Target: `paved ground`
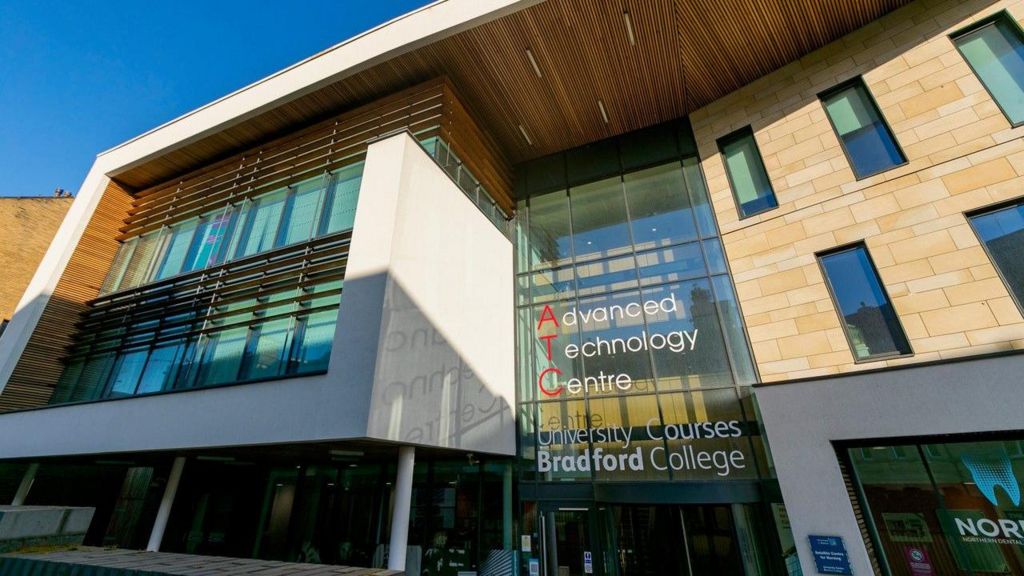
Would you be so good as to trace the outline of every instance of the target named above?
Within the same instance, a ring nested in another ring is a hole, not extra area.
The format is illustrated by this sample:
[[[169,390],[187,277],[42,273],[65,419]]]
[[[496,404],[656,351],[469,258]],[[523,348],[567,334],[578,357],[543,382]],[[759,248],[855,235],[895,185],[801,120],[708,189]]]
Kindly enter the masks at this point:
[[[29,574],[41,576],[73,574],[77,575],[130,576],[229,576],[253,574],[260,576],[282,576],[296,574],[303,576],[339,575],[352,576],[401,576],[402,572],[379,569],[292,563],[246,559],[83,547],[75,550],[37,553],[0,554],[0,576]]]

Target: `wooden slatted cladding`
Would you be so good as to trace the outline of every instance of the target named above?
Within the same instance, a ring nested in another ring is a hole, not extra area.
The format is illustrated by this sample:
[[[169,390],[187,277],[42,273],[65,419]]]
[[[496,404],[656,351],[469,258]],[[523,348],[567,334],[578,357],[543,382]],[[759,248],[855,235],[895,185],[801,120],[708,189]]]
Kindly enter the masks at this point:
[[[382,135],[407,128],[419,137],[441,135],[507,214],[512,212],[511,170],[495,144],[480,130],[445,79],[438,78],[270,142],[174,180],[138,192],[118,237],[122,240],[282,187],[362,159],[370,142]]]
[[[46,405],[52,395],[55,384],[63,369],[62,359],[68,346],[72,344],[76,322],[87,309],[87,302],[96,298],[119,245],[115,238],[117,231],[131,205],[132,198],[127,190],[112,181],[104,192],[91,219],[52,294],[6,386],[0,394],[0,412]]]
[[[392,58],[118,175],[122,182],[141,189],[263,140],[267,134],[278,134],[433,77],[446,75],[464,98],[463,103],[476,114],[481,127],[513,164],[683,116],[903,5],[910,0],[549,0]],[[525,52],[530,48],[541,74],[539,78]],[[609,118],[606,124],[596,101],[602,100]],[[624,16],[627,11],[633,34],[631,43]],[[529,136],[530,142],[520,133],[520,124]]]

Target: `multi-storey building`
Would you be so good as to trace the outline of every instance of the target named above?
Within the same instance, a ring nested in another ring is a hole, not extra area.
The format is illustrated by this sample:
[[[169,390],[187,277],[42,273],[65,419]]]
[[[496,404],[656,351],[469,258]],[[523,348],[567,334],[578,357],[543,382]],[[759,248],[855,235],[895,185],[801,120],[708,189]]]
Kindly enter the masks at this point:
[[[394,20],[100,155],[0,343],[0,448],[6,488],[15,502],[95,506],[87,543],[185,552],[403,568],[410,574],[980,574],[1024,574],[1022,362],[1024,274],[1024,1],[1010,0],[632,2],[446,0]]]

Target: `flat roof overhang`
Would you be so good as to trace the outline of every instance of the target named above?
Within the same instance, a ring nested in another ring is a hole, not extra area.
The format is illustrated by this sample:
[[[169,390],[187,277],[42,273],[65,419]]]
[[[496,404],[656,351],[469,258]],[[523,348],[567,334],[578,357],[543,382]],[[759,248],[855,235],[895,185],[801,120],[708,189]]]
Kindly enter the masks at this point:
[[[478,123],[494,139],[509,161],[516,163],[681,117],[881,17],[910,0],[865,0],[834,2],[811,0],[545,0],[440,0],[338,45],[101,154],[98,163],[106,174],[134,190],[149,187],[270,139],[437,76],[449,77]]]

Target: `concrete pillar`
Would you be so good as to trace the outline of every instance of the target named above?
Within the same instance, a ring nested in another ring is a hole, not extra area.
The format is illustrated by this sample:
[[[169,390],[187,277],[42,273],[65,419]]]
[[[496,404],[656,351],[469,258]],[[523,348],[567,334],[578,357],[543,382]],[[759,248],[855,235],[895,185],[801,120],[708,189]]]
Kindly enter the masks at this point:
[[[173,462],[165,489],[151,533],[147,547],[147,551],[155,552],[159,551],[176,493],[178,488],[185,463],[185,457],[176,457]]]
[[[388,562],[388,570],[405,570],[408,536],[411,508],[414,462],[415,464],[415,448],[411,446],[403,446],[399,449],[392,515]]]
[[[39,467],[39,463],[31,463],[26,471],[12,500],[11,505],[15,506],[19,506],[23,505],[32,486]]]

